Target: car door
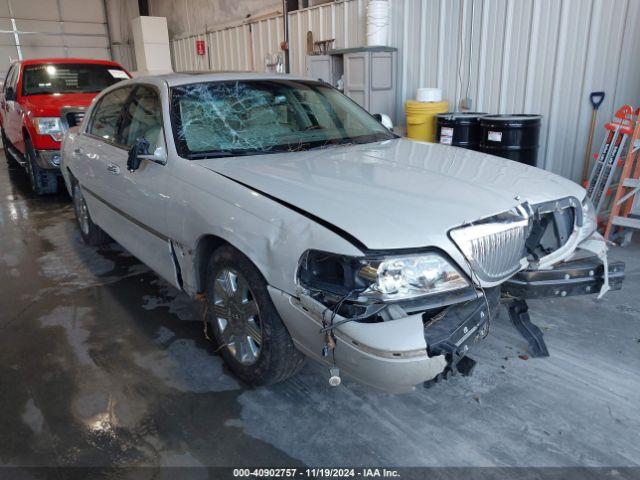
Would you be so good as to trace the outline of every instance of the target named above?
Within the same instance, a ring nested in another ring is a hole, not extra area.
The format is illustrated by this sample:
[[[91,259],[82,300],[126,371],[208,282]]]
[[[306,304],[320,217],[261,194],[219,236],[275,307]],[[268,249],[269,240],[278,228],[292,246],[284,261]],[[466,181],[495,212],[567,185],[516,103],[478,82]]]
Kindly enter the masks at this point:
[[[130,251],[171,283],[177,285],[177,280],[171,242],[167,235],[167,211],[170,198],[167,191],[169,179],[169,170],[166,164],[160,164],[147,160],[142,160],[138,168],[133,171],[128,170],[127,165],[128,154],[111,159],[118,172],[118,181],[111,185],[118,191],[113,193],[113,206],[124,214],[126,232],[122,236],[122,244]],[[117,142],[129,150],[138,139],[145,139],[150,143],[149,152],[153,153],[158,146],[165,148],[160,91],[154,85],[137,85],[124,106]]]
[[[111,91],[100,98],[97,104],[93,109],[84,131],[76,140],[73,151],[72,173],[79,181],[89,208],[93,221],[118,240],[118,231],[122,226],[122,219],[108,206],[123,203],[117,197],[122,190],[117,187],[121,181],[119,165],[127,159],[127,147],[119,143],[117,136],[121,121],[124,106],[133,89],[131,84]]]

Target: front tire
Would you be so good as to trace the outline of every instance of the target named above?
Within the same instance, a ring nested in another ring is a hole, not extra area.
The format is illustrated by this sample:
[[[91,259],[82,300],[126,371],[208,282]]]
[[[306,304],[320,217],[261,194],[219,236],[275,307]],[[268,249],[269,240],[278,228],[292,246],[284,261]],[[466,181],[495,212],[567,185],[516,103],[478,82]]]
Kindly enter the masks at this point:
[[[72,191],[72,198],[76,220],[84,243],[91,246],[99,246],[108,243],[110,239],[109,237],[100,227],[92,222],[87,205],[78,182],[73,182]]]
[[[290,336],[270,298],[265,280],[257,269],[246,256],[231,246],[222,246],[214,252],[208,264],[206,292],[207,308],[207,321],[216,343],[226,363],[238,378],[251,385],[266,385],[281,382],[297,373],[304,363],[304,355],[296,349]]]

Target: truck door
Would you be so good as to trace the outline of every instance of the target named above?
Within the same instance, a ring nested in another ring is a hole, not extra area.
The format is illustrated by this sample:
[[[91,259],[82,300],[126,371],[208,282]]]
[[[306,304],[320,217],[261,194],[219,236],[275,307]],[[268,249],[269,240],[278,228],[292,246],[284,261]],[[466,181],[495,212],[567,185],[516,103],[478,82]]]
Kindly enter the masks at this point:
[[[20,64],[14,64],[8,73],[3,90],[2,106],[3,126],[6,137],[14,147],[19,148],[18,144],[22,144],[21,125],[21,116],[20,118],[21,109],[19,103],[17,102],[18,92],[16,91],[20,69]]]

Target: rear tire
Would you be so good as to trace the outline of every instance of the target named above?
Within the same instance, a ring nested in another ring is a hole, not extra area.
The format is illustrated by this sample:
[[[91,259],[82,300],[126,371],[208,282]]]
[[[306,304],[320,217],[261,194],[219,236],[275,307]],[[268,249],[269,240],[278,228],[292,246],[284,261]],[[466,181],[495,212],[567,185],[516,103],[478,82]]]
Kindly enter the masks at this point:
[[[32,189],[37,195],[53,194],[57,192],[58,188],[58,173],[54,170],[46,170],[39,167],[36,161],[36,155],[30,140],[25,138],[25,157],[27,172],[29,176]]]
[[[236,249],[227,245],[219,248],[214,252],[208,264],[206,289],[207,315],[206,319],[221,354],[228,366],[238,378],[250,385],[267,385],[281,382],[297,373],[303,365],[305,357],[295,346],[274,305],[267,290],[266,282],[260,273],[248,258]]]
[[[93,223],[90,216],[88,208],[80,187],[77,181],[74,181],[72,187],[72,197],[75,215],[82,238],[85,244],[92,246],[98,246],[103,245],[109,242],[110,238],[100,227]]]

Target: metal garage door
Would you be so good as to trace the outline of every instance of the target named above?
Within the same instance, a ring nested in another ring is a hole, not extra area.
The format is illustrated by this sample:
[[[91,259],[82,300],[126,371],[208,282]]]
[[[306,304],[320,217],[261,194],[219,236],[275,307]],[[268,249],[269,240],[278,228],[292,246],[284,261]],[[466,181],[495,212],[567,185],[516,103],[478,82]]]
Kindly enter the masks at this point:
[[[0,78],[4,78],[9,64],[12,60],[45,57],[80,57],[104,59],[110,59],[109,43],[104,0],[0,0]]]

